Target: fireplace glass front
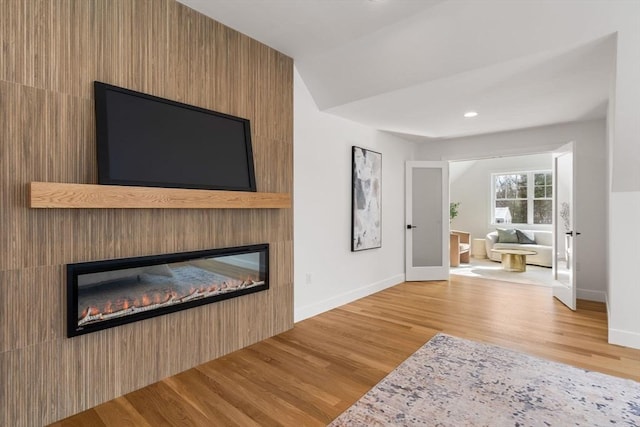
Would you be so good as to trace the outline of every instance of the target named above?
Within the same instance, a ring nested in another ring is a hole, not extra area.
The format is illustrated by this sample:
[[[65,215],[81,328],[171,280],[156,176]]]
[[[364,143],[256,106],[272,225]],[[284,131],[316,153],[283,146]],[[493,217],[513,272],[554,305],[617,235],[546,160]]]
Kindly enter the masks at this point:
[[[67,290],[68,310],[67,335],[71,337],[168,313],[243,295],[268,289],[268,244],[141,257],[71,264],[67,264]]]

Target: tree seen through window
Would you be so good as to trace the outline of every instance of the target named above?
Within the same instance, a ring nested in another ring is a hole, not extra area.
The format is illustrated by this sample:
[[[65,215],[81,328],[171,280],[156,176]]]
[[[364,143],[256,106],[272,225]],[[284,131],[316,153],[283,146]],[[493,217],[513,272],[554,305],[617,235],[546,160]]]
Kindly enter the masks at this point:
[[[493,202],[493,223],[507,223],[506,218],[510,218],[510,222],[516,224],[552,224],[552,206],[553,188],[552,175],[550,171],[534,171],[503,174],[493,174],[494,187]],[[508,207],[508,212],[503,209]]]

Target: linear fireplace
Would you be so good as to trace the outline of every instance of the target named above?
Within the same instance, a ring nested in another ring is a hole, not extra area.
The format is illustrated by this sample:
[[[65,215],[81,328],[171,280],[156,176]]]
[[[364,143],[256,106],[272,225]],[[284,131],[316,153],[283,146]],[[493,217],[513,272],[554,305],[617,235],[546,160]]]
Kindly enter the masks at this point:
[[[70,264],[67,265],[67,336],[71,337],[230,298],[268,289],[268,244],[150,256]]]

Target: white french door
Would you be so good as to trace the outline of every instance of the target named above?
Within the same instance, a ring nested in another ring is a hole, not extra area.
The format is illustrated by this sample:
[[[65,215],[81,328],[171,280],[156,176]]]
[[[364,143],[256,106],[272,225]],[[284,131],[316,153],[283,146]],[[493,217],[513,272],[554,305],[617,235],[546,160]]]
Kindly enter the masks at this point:
[[[574,184],[576,175],[575,166],[575,155],[573,143],[569,143],[553,153],[553,178],[554,204],[553,208],[554,216],[553,275],[554,280],[553,295],[572,310],[576,310],[576,274],[577,236],[581,233],[577,232],[575,194]]]
[[[406,281],[447,280],[449,275],[449,187],[448,162],[418,161],[408,161],[406,165],[406,250],[405,254],[406,260]]]

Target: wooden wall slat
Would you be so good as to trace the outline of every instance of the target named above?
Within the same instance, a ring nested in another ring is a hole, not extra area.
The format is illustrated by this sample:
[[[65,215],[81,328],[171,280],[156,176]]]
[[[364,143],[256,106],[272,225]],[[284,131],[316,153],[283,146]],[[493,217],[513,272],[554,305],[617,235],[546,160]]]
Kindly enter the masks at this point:
[[[58,339],[65,336],[64,324],[60,322],[60,313],[64,313],[64,290],[61,285],[65,280],[63,270],[60,266],[53,266],[0,271],[0,282],[2,286],[2,298],[0,298],[0,335],[0,353]]]
[[[293,214],[291,209],[266,210],[150,209],[29,209],[28,183],[33,181],[93,184],[97,182],[93,82],[97,80],[251,119],[258,192],[293,193],[293,60],[172,0],[0,0],[0,227],[0,370],[0,425],[27,426],[47,424],[285,330],[293,325]],[[66,338],[64,265],[68,263],[264,243],[271,245],[271,289],[260,292],[70,339]]]

